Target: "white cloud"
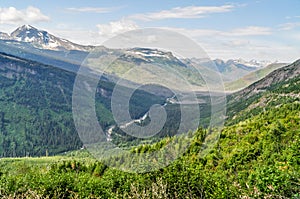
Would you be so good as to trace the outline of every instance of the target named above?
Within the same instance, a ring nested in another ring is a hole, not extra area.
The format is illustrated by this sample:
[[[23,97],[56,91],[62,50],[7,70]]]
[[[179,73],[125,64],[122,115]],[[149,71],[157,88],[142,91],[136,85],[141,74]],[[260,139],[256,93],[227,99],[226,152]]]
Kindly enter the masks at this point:
[[[291,19],[296,18],[300,18],[300,16],[286,16],[285,19]]]
[[[289,22],[291,23],[287,23],[279,25],[280,30],[290,30],[294,29],[298,27],[300,27],[300,22]]]
[[[113,7],[83,7],[77,8],[71,7],[73,8],[67,8],[68,11],[77,12],[83,12],[98,13],[109,13],[116,10],[117,9],[119,8]]]
[[[299,42],[300,42],[300,32],[296,32],[296,31],[292,33],[289,32],[286,36],[285,34],[286,38],[287,36],[291,38],[292,41],[293,39],[294,43]]]
[[[230,35],[235,36],[252,36],[265,35],[269,35],[273,33],[269,27],[253,26],[249,26],[247,27],[235,29],[229,32]]]
[[[219,58],[226,60],[229,59],[236,59],[241,58],[247,60],[255,59],[260,60],[267,60],[285,62],[291,62],[299,58],[300,49],[296,43],[298,42],[290,43],[291,38],[291,34],[282,35],[282,33],[272,29],[265,27],[261,27],[259,26],[255,28],[251,28],[247,27],[229,30],[225,31],[210,29],[194,29],[172,28],[165,28],[167,29],[175,31],[189,37],[198,43],[207,53],[212,59]],[[279,33],[282,38],[280,41],[270,41],[269,36],[278,36]],[[298,41],[295,37],[294,41]],[[253,32],[255,29],[255,35]]]
[[[169,19],[188,18],[186,19],[193,18],[201,18],[207,16],[208,14],[215,13],[220,13],[229,12],[233,10],[234,6],[232,5],[225,5],[221,6],[197,6],[179,7],[173,8],[169,10],[164,10],[157,12],[142,14],[138,14],[130,16],[129,18],[148,21],[156,20]]]
[[[50,19],[49,17],[45,15],[37,8],[30,6],[27,9],[23,10],[19,10],[14,7],[2,8],[0,8],[0,24],[11,24],[16,25],[14,24],[31,23],[45,21],[49,21]]]
[[[73,42],[76,43],[83,45],[101,45],[107,38],[102,37],[95,31],[81,29],[63,28],[57,27],[59,28],[49,30],[50,33],[62,38],[63,38]]]
[[[107,24],[98,24],[97,27],[99,30],[99,34],[102,36],[111,37],[118,34],[128,31],[134,30],[138,28],[138,25],[134,22],[130,20],[122,19],[123,20],[110,22]]]
[[[247,60],[255,59],[260,60],[269,60],[274,61],[278,60],[281,62],[291,62],[299,58],[300,50],[296,42],[290,44],[289,41],[293,35],[289,34],[283,34],[277,31],[272,32],[273,35],[279,34],[283,38],[278,41],[271,41],[263,37],[256,37],[257,35],[246,34],[244,30],[258,30],[258,28],[251,28],[246,27],[225,31],[209,29],[194,29],[172,28],[164,28],[166,29],[175,31],[189,37],[200,45],[212,59],[219,58],[226,60],[229,59],[236,59],[241,58]],[[98,45],[107,40],[107,36],[112,36],[118,33],[137,28],[137,24],[133,23],[133,27],[129,28],[129,24],[133,22],[125,20],[113,22],[107,24],[103,24],[98,26],[101,35],[97,32],[91,32],[84,30],[66,29],[66,31],[53,31],[54,34],[66,39],[83,44],[87,44]],[[297,39],[293,37],[293,41],[299,41],[300,38],[298,33],[294,35],[299,37]],[[150,42],[155,41],[155,37],[153,36],[148,38]],[[258,31],[256,33],[261,32],[262,36],[266,35],[265,31]],[[231,34],[234,32],[238,32],[235,34]],[[262,27],[261,30],[265,30]]]
[[[214,37],[219,36],[230,37],[234,37],[253,36],[261,36],[273,34],[271,28],[258,26],[247,26],[249,27],[244,27],[231,30],[227,31],[224,31],[212,29],[191,29],[171,28],[165,28],[167,29],[176,31],[181,32],[184,34],[191,35],[189,36],[196,37]]]
[[[299,49],[297,46],[293,46],[286,44],[283,42],[277,42],[253,39],[235,40],[234,38],[228,39],[219,38],[212,40],[205,40],[197,39],[197,40],[205,50],[212,59],[219,58],[226,60],[231,59],[236,59],[241,58],[247,60],[255,59],[260,60],[266,60],[284,62],[291,62],[299,58]]]

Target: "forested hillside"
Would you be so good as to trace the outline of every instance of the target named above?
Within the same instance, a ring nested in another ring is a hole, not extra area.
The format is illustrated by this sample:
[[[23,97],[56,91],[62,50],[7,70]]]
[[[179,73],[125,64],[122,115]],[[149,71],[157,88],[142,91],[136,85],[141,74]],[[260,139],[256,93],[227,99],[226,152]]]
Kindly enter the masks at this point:
[[[74,82],[76,74],[59,68],[5,54],[0,53],[0,153],[0,157],[15,157],[52,155],[71,150],[80,149],[82,145],[75,127],[72,115],[72,94]],[[101,80],[98,84],[95,107],[100,125],[104,130],[114,123],[111,112],[110,99],[114,85],[112,82]],[[157,96],[141,90],[137,90],[132,98],[130,105],[132,117],[137,118],[144,114],[152,104],[165,104],[165,97],[161,96]]]
[[[227,111],[228,121],[226,121],[230,124],[236,121],[241,121],[245,119],[256,115],[261,112],[270,108],[283,105],[288,103],[295,102],[299,101],[300,85],[299,77],[300,73],[300,59],[292,64],[289,65],[274,71],[261,80],[238,92],[233,94],[228,97]]]
[[[14,196],[36,198],[40,197],[61,198],[279,198],[291,198],[296,199],[300,197],[300,101],[299,90],[300,86],[299,63],[297,62],[285,68],[276,71],[265,78],[242,91],[229,97],[229,115],[226,126],[222,131],[218,142],[207,156],[201,156],[204,137],[210,130],[200,129],[196,132],[190,147],[183,156],[168,166],[153,172],[141,174],[123,172],[106,166],[89,156],[86,150],[70,153],[65,156],[36,159],[1,159],[1,177],[0,188],[2,197]],[[167,138],[154,145],[142,145],[131,150],[140,153],[147,153],[157,150],[174,138]],[[260,92],[252,93],[259,90]]]
[[[0,78],[0,103],[1,111],[0,115],[1,121],[0,156],[12,156],[10,157],[21,156],[46,155],[46,150],[50,154],[54,154],[60,152],[79,148],[81,144],[75,130],[71,115],[71,99],[72,83],[74,80],[74,75],[52,67],[21,59],[7,55],[1,53],[0,60],[1,65]]]

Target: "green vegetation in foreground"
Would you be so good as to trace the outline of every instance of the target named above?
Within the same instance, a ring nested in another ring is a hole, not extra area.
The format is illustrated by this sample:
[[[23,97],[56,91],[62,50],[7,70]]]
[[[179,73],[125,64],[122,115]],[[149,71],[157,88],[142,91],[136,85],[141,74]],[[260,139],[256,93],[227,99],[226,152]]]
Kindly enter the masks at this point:
[[[219,142],[207,156],[203,157],[199,155],[202,147],[203,135],[207,132],[201,129],[197,131],[191,146],[184,156],[177,160],[167,167],[154,172],[143,174],[132,174],[109,168],[92,158],[84,151],[69,153],[65,156],[34,158],[0,159],[0,193],[2,198],[48,198],[185,198],[299,198],[300,194],[300,105],[297,101],[280,106],[276,106],[249,119],[228,126],[222,131]],[[144,144],[145,149],[141,149],[145,154],[150,147]]]

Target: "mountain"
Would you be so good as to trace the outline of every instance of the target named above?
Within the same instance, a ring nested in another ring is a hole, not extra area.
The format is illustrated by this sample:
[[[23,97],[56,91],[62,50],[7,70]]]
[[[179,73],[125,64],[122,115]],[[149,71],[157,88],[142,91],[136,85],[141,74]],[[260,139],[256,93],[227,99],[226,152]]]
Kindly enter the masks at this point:
[[[259,113],[263,110],[274,107],[278,106],[282,106],[284,104],[299,101],[300,97],[300,60],[298,60],[293,63],[286,66],[280,68],[272,72],[262,79],[239,91],[228,96],[228,100],[227,107],[227,112],[228,118],[230,118],[235,122],[243,120]],[[237,121],[233,120],[238,117]]]
[[[182,62],[170,52],[166,52],[161,50],[148,48],[134,48],[126,50],[125,49],[124,55],[123,55],[119,58],[125,60],[128,62],[133,61],[137,63],[142,63],[140,62],[149,63],[153,63],[154,61],[159,59],[160,63],[165,63],[170,65],[173,64],[179,65],[183,67],[186,67],[186,65]]]
[[[165,70],[165,76],[168,76],[168,72],[172,72],[171,66],[172,67],[177,70],[182,70],[183,74],[187,78],[189,82],[198,87],[204,84],[203,80],[194,74],[194,71],[189,68],[180,60],[171,53],[156,49],[137,48],[127,49],[110,49],[103,46],[94,47],[92,46],[83,46],[75,44],[64,39],[61,39],[50,34],[46,31],[38,29],[29,25],[25,25],[18,28],[13,32],[11,34],[9,40],[0,40],[1,47],[0,52],[6,53],[12,55],[22,58],[40,62],[40,63],[47,64],[71,71],[76,73],[83,61],[88,62],[90,61],[85,59],[93,60],[89,66],[92,69],[100,72],[104,72],[111,76],[111,80],[114,81],[126,70],[137,66],[141,69],[143,65],[147,64],[159,66]],[[127,79],[136,83],[145,83],[140,81],[152,75],[157,76],[161,74],[160,71],[152,71],[143,69],[139,72],[143,77],[132,76],[127,78]],[[105,66],[104,65],[94,60],[96,56],[101,57],[106,56],[117,60],[109,67],[102,68]]]
[[[187,92],[194,90],[205,90],[205,82],[204,78],[213,78],[213,74],[210,77],[209,73],[203,73],[204,79],[195,68],[176,57],[173,53],[157,49],[147,48],[114,49],[110,49],[103,47],[97,48],[86,57],[85,62],[90,69],[99,72],[104,72],[107,74],[113,75],[140,84],[144,84],[147,82],[154,82],[159,83],[171,89],[175,89]],[[104,64],[104,58],[110,62]],[[184,78],[179,78],[179,74],[183,77]]]
[[[300,74],[300,60],[297,61],[291,64],[276,70],[272,72],[262,79],[254,83],[248,87],[240,91],[235,94],[236,96],[241,97],[248,98],[258,93],[264,92],[271,89],[273,85],[275,85],[281,83],[287,82],[291,79],[298,77]]]
[[[232,59],[225,61],[221,59],[217,59],[210,61],[205,60],[201,59],[193,58],[190,60],[199,65],[200,65],[208,67],[220,73],[221,73],[224,82],[230,82],[238,80],[238,79],[243,77],[248,74],[259,69],[263,68],[272,63],[271,61],[258,61],[256,60],[246,61],[242,59]]]
[[[206,89],[205,82],[220,82],[220,80],[216,80],[216,73],[221,73],[221,77],[228,86],[226,85],[230,90],[237,90],[246,86],[242,83],[240,79],[252,72],[265,68],[270,62],[253,60],[247,62],[241,59],[233,59],[225,61],[218,59],[210,61],[195,58],[189,59],[179,59],[170,52],[157,49],[143,48],[119,49],[110,49],[103,46],[84,46],[76,44],[64,39],[59,38],[43,30],[41,30],[29,25],[23,25],[15,30],[9,35],[3,32],[0,36],[1,52],[13,55],[21,58],[28,59],[42,63],[47,64],[71,71],[76,73],[83,61],[90,62],[87,59],[91,60],[89,66],[94,70],[107,73],[113,82],[125,71],[134,68],[138,69],[139,75],[131,75],[126,78],[137,83],[142,83],[150,77],[161,75],[166,76],[173,73],[174,69],[182,74],[185,79],[192,85],[192,90],[202,90]],[[101,64],[97,64],[95,60],[89,55],[90,53],[99,57],[104,56],[110,56],[111,59],[117,59],[109,67],[105,67]],[[146,64],[161,67],[151,71],[147,68]],[[170,85],[177,89],[183,83],[174,82]],[[197,69],[196,71],[194,65],[198,65]],[[252,82],[258,79],[254,78]],[[166,73],[162,73],[163,69]],[[199,76],[199,71],[202,77]],[[270,69],[274,69],[272,66]]]
[[[260,68],[242,77],[237,80],[229,82],[226,82],[225,85],[226,91],[228,91],[233,92],[244,88],[261,79],[273,71],[282,67],[289,64],[283,63],[274,63],[261,68]]]
[[[217,142],[208,154],[202,156],[202,151],[209,146],[210,142],[203,142],[207,138],[215,139],[213,135],[216,129],[207,129],[199,128],[193,135],[189,146],[181,156],[165,167],[166,159],[176,156],[177,151],[186,141],[185,137],[170,135],[154,143],[140,142],[139,146],[126,148],[130,152],[111,159],[114,168],[110,168],[106,165],[90,157],[87,151],[83,150],[68,153],[70,156],[34,158],[0,158],[0,177],[1,197],[6,198],[117,198],[260,198],[299,198],[300,188],[300,93],[300,60],[293,63],[275,70],[258,81],[239,91],[228,95],[228,102],[226,124],[217,138]],[[42,63],[45,57],[48,62],[63,61],[61,51],[46,51],[31,47],[30,43],[14,41],[15,45],[12,49],[4,42],[1,48],[16,54],[42,60],[39,62],[6,53],[0,53],[0,157],[33,156],[52,155],[80,148],[82,144],[74,127],[71,109],[73,84],[77,73],[53,65]],[[105,54],[114,54],[116,61],[111,68],[115,71],[124,64],[128,69],[153,64],[163,67],[173,66],[183,70],[183,74],[188,74],[186,70],[194,64],[178,59],[169,53],[152,49],[124,49],[113,51],[103,47],[99,51]],[[107,117],[98,117],[100,125],[105,129],[109,129],[114,124],[110,104],[114,83],[106,79],[100,79],[97,89],[95,107],[97,116],[103,114]],[[154,103],[163,104],[167,101],[164,97],[138,90],[130,101],[132,118],[140,118]],[[133,168],[146,173],[133,173],[119,171],[125,168]],[[180,122],[173,117],[167,128],[173,127]],[[54,59],[47,57],[43,52],[59,56]],[[144,154],[150,161],[139,161]],[[244,67],[234,62],[231,66],[243,68]],[[116,137],[125,138],[122,133],[117,132]],[[157,168],[156,172],[148,172],[150,168]],[[152,158],[154,152],[160,152],[157,157]],[[28,46],[26,51],[18,46]],[[74,51],[73,57],[82,52]],[[98,61],[89,56],[89,61]],[[37,54],[29,53],[33,48]],[[126,143],[133,139],[126,137]],[[134,160],[131,154],[139,158]],[[120,90],[130,89],[124,87]],[[174,109],[173,104],[169,108]],[[81,158],[74,155],[79,154]]]
[[[94,47],[88,46],[84,46],[76,44],[67,40],[56,37],[48,32],[43,30],[39,30],[36,28],[32,26],[28,25],[23,25],[11,33],[9,39],[23,42],[27,42],[32,44],[36,47],[44,49],[57,50],[76,50],[87,51],[92,49]]]
[[[273,63],[273,62],[265,60],[260,61],[253,59],[249,61],[246,61],[242,59],[232,59],[227,61],[227,64],[232,62],[233,63],[237,65],[239,65],[243,67],[243,66],[255,68],[265,67]]]

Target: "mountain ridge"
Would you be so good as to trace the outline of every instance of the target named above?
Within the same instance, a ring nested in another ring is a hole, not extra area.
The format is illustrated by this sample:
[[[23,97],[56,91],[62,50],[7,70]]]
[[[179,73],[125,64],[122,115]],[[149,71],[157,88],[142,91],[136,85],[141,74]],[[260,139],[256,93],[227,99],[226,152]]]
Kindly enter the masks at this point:
[[[191,60],[199,65],[202,65],[207,67],[221,74],[224,82],[226,83],[228,82],[232,82],[237,80],[252,72],[259,70],[268,66],[274,62],[268,61],[262,61],[254,60],[246,61],[242,59],[230,59],[226,61],[225,61],[221,59],[216,59],[212,60],[192,58]],[[273,63],[277,63],[277,60],[276,62]]]
[[[286,104],[286,103],[299,102],[300,98],[299,94],[300,92],[300,60],[298,60],[293,63],[278,69],[270,73],[265,77],[260,80],[241,90],[231,94],[227,98],[227,117],[231,123],[235,123],[249,118],[261,113],[266,110],[282,106]],[[234,118],[240,118],[237,120]]]
[[[57,37],[47,31],[39,29],[33,26],[26,24],[28,25],[23,25],[17,28],[9,34],[8,33],[0,32],[0,39],[4,39],[20,41],[30,43],[35,43],[38,47],[42,47],[46,49],[54,49],[58,50],[63,48],[59,48],[60,46],[65,48],[67,50],[82,50],[86,51],[93,50],[96,46],[86,45],[81,45],[62,38]],[[263,67],[268,65],[272,63],[276,63],[277,61],[274,62],[265,60],[260,61],[253,59],[249,61],[246,61],[240,58],[238,59],[230,59],[225,61],[221,59],[217,59],[213,60],[217,65],[229,65],[233,63],[236,64],[244,65],[250,68]],[[132,52],[138,49],[140,48],[132,48]]]
[[[234,81],[228,82],[225,83],[225,85],[226,91],[233,92],[231,93],[236,92],[245,88],[255,82],[261,79],[273,71],[282,67],[288,65],[288,63],[274,63],[258,69]]]
[[[79,45],[68,40],[57,37],[44,30],[41,30],[30,25],[23,25],[14,30],[13,32],[9,34],[5,33],[0,34],[0,39],[13,40],[23,42],[32,43],[35,47],[52,50],[74,50],[89,51],[93,49],[95,47],[91,46]]]
[[[15,30],[9,35],[5,33],[0,34],[0,42],[2,45],[2,52],[50,65],[77,72],[78,69],[87,58],[96,51],[101,51],[97,56],[105,55],[116,57],[120,63],[105,68],[111,76],[120,75],[118,71],[122,71],[143,64],[153,63],[162,67],[169,66],[174,67],[186,76],[186,78],[194,87],[193,89],[202,90],[204,80],[194,75],[200,73],[208,79],[220,72],[222,79],[225,83],[235,81],[254,71],[261,69],[271,62],[267,61],[259,61],[255,60],[245,61],[241,59],[232,59],[225,61],[220,59],[210,60],[203,60],[195,58],[190,58],[182,59],[178,58],[171,52],[163,51],[158,49],[142,48],[138,47],[126,49],[110,49],[103,46],[85,46],[76,44],[64,39],[59,38],[43,30],[40,30],[30,25],[23,25]],[[142,79],[152,75],[153,71],[144,70],[139,73],[144,75],[140,78],[130,77],[138,83]],[[95,65],[93,70],[104,70],[98,66]],[[237,88],[242,89],[242,86]]]
[[[300,75],[300,59],[293,63],[278,69],[272,72],[262,79],[252,84],[246,88],[234,94],[234,95],[246,97],[248,98],[257,93],[262,92],[263,92],[272,85],[282,81],[287,81],[299,75]]]

